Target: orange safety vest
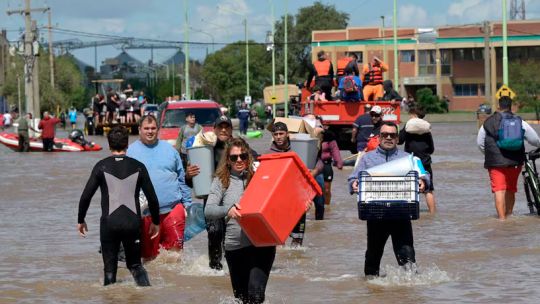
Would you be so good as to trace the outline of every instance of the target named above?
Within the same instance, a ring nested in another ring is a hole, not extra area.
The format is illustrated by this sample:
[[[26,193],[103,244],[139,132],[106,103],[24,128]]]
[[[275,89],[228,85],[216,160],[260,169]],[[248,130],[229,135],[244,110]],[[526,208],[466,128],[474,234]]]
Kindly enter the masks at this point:
[[[373,66],[369,63],[369,70],[367,74],[366,72],[365,78],[366,76],[365,80],[368,85],[375,85],[382,84],[383,82],[383,72],[381,67],[379,66]],[[367,77],[367,82],[366,80]]]
[[[314,64],[315,69],[316,71],[316,75],[317,77],[328,76],[329,74],[330,67],[331,63],[328,59],[321,61],[317,60]]]
[[[343,57],[337,61],[337,75],[340,76],[344,75],[345,74],[345,70],[347,66],[353,59],[350,57]]]

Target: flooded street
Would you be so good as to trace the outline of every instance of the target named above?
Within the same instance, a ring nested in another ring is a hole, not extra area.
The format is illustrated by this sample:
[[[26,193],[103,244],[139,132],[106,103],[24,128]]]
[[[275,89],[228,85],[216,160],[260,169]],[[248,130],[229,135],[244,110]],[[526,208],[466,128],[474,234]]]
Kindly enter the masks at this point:
[[[387,277],[365,281],[363,272],[366,243],[366,224],[358,219],[355,198],[348,193],[345,180],[352,169],[335,170],[332,204],[327,208],[324,221],[314,221],[314,209],[309,213],[303,249],[279,248],[267,288],[267,303],[537,303],[540,298],[539,280],[540,270],[540,216],[529,216],[522,184],[520,179],[514,216],[505,222],[497,221],[487,172],[483,167],[483,157],[476,147],[476,123],[450,124],[433,124],[435,151],[433,165],[438,212],[436,216],[427,215],[425,201],[421,203],[421,217],[413,225],[419,274],[412,276],[398,268],[389,241],[380,267]],[[211,271],[208,266],[206,231],[186,243],[181,264],[170,262],[173,257],[164,255],[146,266],[153,286],[149,288],[136,288],[130,273],[124,268],[119,269],[118,277],[121,283],[107,288],[102,286],[102,259],[98,253],[99,239],[100,194],[96,192],[87,217],[89,236],[83,240],[76,231],[78,200],[94,164],[109,154],[108,150],[92,153],[16,153],[0,145],[1,180],[0,192],[0,303],[235,303],[227,271]],[[272,137],[267,132],[263,138],[249,141],[258,152],[267,150]],[[105,137],[90,138],[107,148]]]

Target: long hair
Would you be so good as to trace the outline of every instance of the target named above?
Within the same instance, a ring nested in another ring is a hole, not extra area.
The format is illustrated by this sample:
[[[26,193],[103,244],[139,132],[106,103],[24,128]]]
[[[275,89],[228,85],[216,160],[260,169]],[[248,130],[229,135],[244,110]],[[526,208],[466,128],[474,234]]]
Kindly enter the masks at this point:
[[[245,170],[247,183],[245,184],[247,185],[251,179],[254,173],[253,168],[253,162],[254,160],[249,146],[246,141],[240,138],[232,138],[227,144],[224,153],[223,153],[215,173],[215,176],[219,178],[224,189],[228,188],[230,184],[231,168],[231,164],[229,160],[229,155],[232,147],[236,147],[240,148],[242,153],[248,153],[247,166]]]

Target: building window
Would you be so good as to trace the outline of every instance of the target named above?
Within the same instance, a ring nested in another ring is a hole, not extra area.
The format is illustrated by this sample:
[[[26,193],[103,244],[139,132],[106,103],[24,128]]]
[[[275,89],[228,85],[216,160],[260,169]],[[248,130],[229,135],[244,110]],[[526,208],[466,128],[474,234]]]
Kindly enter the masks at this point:
[[[484,90],[484,85],[474,84],[455,84],[454,87],[454,96],[479,96],[479,87],[481,92],[480,96],[481,95],[485,95],[482,93],[486,90]]]
[[[467,48],[463,49],[454,49],[452,52],[452,56],[454,60],[459,61],[470,61],[483,60],[483,49],[481,48]]]
[[[414,50],[403,50],[405,51],[400,51],[401,57],[401,62],[415,62],[415,57],[414,52],[415,54]]]
[[[424,75],[433,75],[436,73],[435,56],[435,50],[420,50],[419,52],[418,50],[419,62],[419,74],[420,76]]]
[[[451,75],[451,50],[440,50],[441,66],[441,75],[445,75],[446,76]]]

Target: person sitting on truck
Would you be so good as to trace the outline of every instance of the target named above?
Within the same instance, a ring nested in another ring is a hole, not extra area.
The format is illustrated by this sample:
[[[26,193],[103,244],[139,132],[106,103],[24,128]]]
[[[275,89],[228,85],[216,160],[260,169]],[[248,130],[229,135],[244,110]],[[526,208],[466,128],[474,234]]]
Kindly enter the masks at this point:
[[[350,67],[345,68],[345,76],[340,79],[338,87],[340,94],[340,99],[343,101],[358,101],[362,100],[362,82],[360,78],[354,74],[354,70]]]
[[[363,91],[364,99],[368,101],[373,101],[378,100],[384,96],[384,90],[382,85],[383,81],[383,72],[388,71],[388,65],[381,60],[375,56],[372,61],[372,62],[364,65],[362,75]]]
[[[327,59],[325,51],[322,50],[317,53],[317,60],[313,64],[308,66],[309,74],[306,83],[306,88],[309,89],[310,88],[313,77],[315,77],[315,85],[319,87],[325,94],[325,96],[328,100],[332,100],[331,89],[332,91],[334,77],[333,66],[330,60]]]
[[[351,68],[355,76],[360,76],[360,75],[357,62],[358,58],[358,57],[354,52],[350,52],[344,57],[340,58],[337,62],[337,73],[336,80],[339,85],[341,78],[345,76],[346,74],[346,70],[347,68]]]
[[[400,101],[403,99],[393,87],[393,82],[390,80],[386,80],[383,82],[384,94],[382,98],[383,101]]]
[[[407,269],[414,270],[416,261],[413,240],[413,232],[410,218],[402,220],[367,220],[367,248],[365,256],[365,263],[364,272],[367,277],[379,276],[380,263],[384,252],[385,244],[389,236],[391,236],[395,256],[399,265]],[[377,149],[367,153],[361,160],[358,166],[348,178],[349,188],[351,194],[359,192],[359,184],[358,177],[360,172],[381,164],[400,158],[409,156],[409,154],[397,149],[398,137],[398,126],[392,122],[384,122],[381,128],[381,140]],[[429,183],[429,175],[428,174],[419,179],[419,191],[423,192],[426,187]]]

